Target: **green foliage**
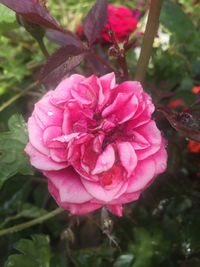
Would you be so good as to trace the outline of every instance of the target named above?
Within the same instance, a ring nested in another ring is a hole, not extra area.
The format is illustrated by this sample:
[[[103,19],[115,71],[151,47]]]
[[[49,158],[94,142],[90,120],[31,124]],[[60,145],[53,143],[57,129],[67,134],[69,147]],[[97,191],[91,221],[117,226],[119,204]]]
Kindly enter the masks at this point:
[[[160,19],[162,24],[167,28],[173,33],[175,34],[174,36],[180,41],[185,41],[183,42],[190,40],[193,34],[196,30],[189,16],[185,14],[179,6],[170,0],[166,1],[164,1],[164,3],[161,14],[161,18]]]
[[[102,246],[101,248],[97,249],[92,249],[82,250],[77,253],[76,254],[75,261],[76,261],[78,266],[87,267],[92,266],[101,267],[108,266],[112,263],[113,259],[113,254],[114,250],[111,248],[106,248]]]
[[[115,262],[113,267],[130,267],[133,261],[134,257],[134,255],[132,254],[123,254],[119,256]]]
[[[17,250],[22,254],[15,254],[10,256],[5,264],[5,267],[35,267],[39,267],[37,266],[44,267],[50,267],[50,258],[51,256],[50,252],[49,239],[47,236],[41,235],[33,235],[31,240],[25,239],[21,239],[15,246],[16,250]]]
[[[17,26],[16,20],[16,16],[15,13],[6,7],[2,5],[0,5],[0,32],[2,33],[12,29],[15,29]]]
[[[23,45],[17,45],[17,48],[15,44],[19,41],[13,37],[14,40],[11,41],[4,36],[2,35],[0,38],[1,45],[0,56],[1,60],[0,61],[0,66],[2,74],[1,76],[0,74],[0,95],[8,91],[8,92],[14,88],[12,87],[18,87],[19,83],[30,73],[25,64],[26,58],[25,60],[26,56],[24,53],[23,55],[24,49]]]
[[[129,249],[133,254],[135,259],[134,262],[133,267],[142,267],[144,266],[149,267],[153,265],[154,264],[159,263],[158,261],[160,260],[162,255],[162,251],[165,247],[165,241],[162,237],[162,233],[157,229],[149,231],[144,228],[135,228],[134,231],[134,240],[133,244],[131,244]]]
[[[9,132],[2,132],[0,135],[0,188],[5,181],[13,176],[18,172],[26,175],[29,174],[29,175],[33,174],[32,169],[28,163],[28,158],[25,154],[24,149],[27,142],[27,136],[25,123],[21,115],[13,115],[8,122]]]
[[[0,5],[0,23],[4,22],[11,23],[15,21],[15,13],[6,7],[2,5]]]

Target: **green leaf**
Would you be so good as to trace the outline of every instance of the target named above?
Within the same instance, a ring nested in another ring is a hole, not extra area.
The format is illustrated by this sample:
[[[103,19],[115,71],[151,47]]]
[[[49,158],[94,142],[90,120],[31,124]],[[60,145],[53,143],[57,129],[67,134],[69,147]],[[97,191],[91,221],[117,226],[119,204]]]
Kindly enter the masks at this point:
[[[15,12],[14,12],[8,8],[1,4],[0,7],[0,23],[4,22],[11,23],[15,22],[16,20]]]
[[[9,120],[8,124],[10,132],[4,132],[0,134],[0,189],[5,181],[19,172],[23,174],[32,175],[33,171],[29,164],[28,158],[24,151],[25,145],[27,142],[27,135],[26,130],[25,123],[21,115],[13,115]]]
[[[134,255],[132,254],[123,254],[119,256],[114,264],[114,266],[112,267],[127,267],[131,266],[132,261],[133,263]]]
[[[26,144],[28,142],[28,138],[27,133],[26,124],[22,116],[23,115],[15,114],[9,119],[8,123],[8,127],[9,129],[12,133],[14,139],[18,140],[24,144]]]
[[[172,0],[166,0],[168,1],[164,1],[164,4],[162,10],[160,19],[161,23],[162,24],[171,32],[175,34],[178,39],[181,40],[186,41],[186,37],[188,40],[195,31],[196,34],[196,30],[195,27],[192,22],[192,21],[189,16],[185,14],[179,6],[171,1]]]
[[[16,254],[9,256],[9,257],[5,264],[5,267],[49,267],[50,265],[50,260],[51,256],[48,236],[40,235],[33,235],[31,240],[26,239],[22,239],[17,243],[15,247],[21,254]]]
[[[0,5],[0,32],[5,32],[15,28],[19,26],[18,25],[16,21],[16,19],[15,12],[14,12],[6,7],[2,5]]]
[[[163,253],[166,249],[166,244],[164,240],[160,231],[156,229],[148,230],[144,228],[143,228],[138,227],[134,229],[134,233],[135,241],[134,243],[130,245],[129,251],[134,255],[134,262],[132,266],[131,267],[146,267],[155,266],[151,264],[153,262],[155,263],[161,259]]]

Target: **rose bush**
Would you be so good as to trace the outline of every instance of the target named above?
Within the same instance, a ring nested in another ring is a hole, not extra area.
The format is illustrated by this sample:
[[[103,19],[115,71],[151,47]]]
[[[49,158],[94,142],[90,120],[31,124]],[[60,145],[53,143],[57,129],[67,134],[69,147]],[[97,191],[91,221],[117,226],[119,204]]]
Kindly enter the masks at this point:
[[[127,81],[116,85],[114,72],[99,78],[93,75],[88,78],[75,74],[61,82],[54,91],[47,92],[40,101],[36,103],[32,115],[28,121],[29,142],[25,150],[30,157],[31,164],[43,172],[48,180],[48,187],[50,192],[60,206],[74,214],[84,214],[104,206],[106,206],[112,213],[122,216],[122,205],[138,199],[142,191],[149,186],[157,175],[165,171],[167,158],[164,140],[154,121],[151,116],[154,111],[154,107],[150,96],[144,92],[140,83],[136,81]]]

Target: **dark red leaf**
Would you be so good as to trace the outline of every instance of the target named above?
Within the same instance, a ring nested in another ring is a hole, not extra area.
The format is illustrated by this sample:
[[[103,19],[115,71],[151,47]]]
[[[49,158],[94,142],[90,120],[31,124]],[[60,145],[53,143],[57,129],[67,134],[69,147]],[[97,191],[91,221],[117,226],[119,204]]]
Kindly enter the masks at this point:
[[[81,41],[76,35],[69,31],[62,32],[54,30],[48,29],[45,34],[46,37],[51,41],[57,44],[62,46],[69,45],[73,45],[81,48],[82,47],[83,49],[83,45]]]
[[[52,16],[48,13],[47,9],[34,0],[0,0],[0,2],[17,13],[17,14],[21,15],[28,21],[32,23],[34,23],[44,27],[53,29],[61,31],[63,31],[61,28]]]
[[[66,75],[73,69],[80,64],[80,63],[83,59],[87,50],[73,46],[74,45],[67,45],[60,48],[51,56],[49,58],[47,62],[43,68],[40,75],[39,80],[47,86],[52,88],[56,86],[62,79],[65,75]]]
[[[100,36],[103,28],[105,25],[107,21],[108,14],[107,1],[105,0],[97,0],[96,3],[89,12],[88,14],[85,18],[83,23],[83,27],[84,33],[90,45],[94,43]]]
[[[200,112],[189,111],[187,112],[175,112],[177,113],[172,112],[168,109],[164,108],[159,108],[158,111],[161,111],[165,116],[173,128],[175,128],[178,132],[184,136],[189,138],[195,141],[200,142]]]

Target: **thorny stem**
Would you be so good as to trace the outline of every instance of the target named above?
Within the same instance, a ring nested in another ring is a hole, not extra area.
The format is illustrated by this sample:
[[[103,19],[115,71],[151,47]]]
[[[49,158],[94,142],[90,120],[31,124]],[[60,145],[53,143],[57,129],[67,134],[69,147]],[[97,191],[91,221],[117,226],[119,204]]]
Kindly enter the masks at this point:
[[[0,112],[1,112],[16,101],[18,99],[24,95],[29,91],[34,88],[34,87],[38,85],[38,82],[36,82],[34,83],[29,86],[24,90],[18,93],[11,98],[3,104],[0,107]]]
[[[43,223],[43,222],[52,218],[56,216],[64,211],[62,208],[58,208],[54,210],[53,211],[46,214],[40,217],[33,220],[29,221],[25,223],[19,224],[12,227],[7,228],[0,230],[0,236],[1,236],[14,233],[26,229],[35,225]]]
[[[144,84],[147,69],[151,54],[153,44],[155,36],[156,36],[159,24],[159,18],[163,1],[164,0],[152,0],[150,6],[150,8],[148,18],[144,35],[142,47],[141,46],[141,51],[138,62],[135,75],[135,80],[139,81]]]

